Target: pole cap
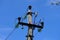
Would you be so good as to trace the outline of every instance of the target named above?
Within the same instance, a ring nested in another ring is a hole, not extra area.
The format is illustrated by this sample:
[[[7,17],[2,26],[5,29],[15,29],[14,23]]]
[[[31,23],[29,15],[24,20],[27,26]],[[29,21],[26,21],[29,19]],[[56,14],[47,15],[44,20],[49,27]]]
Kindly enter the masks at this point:
[[[29,5],[28,8],[31,9],[32,7],[33,6]]]

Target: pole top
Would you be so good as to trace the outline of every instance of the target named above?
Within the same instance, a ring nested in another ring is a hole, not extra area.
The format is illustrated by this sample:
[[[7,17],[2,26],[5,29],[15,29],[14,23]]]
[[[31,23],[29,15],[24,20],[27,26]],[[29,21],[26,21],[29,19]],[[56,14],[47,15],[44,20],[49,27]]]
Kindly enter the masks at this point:
[[[30,5],[29,4],[28,9],[30,9],[31,11],[32,6]]]

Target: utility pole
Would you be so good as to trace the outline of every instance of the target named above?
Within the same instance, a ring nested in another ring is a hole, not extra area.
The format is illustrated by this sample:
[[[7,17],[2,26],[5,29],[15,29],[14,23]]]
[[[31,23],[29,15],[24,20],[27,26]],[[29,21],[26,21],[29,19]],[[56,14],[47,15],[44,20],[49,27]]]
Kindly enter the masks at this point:
[[[28,7],[28,11],[26,15],[24,16],[24,20],[27,16],[28,20],[28,23],[25,23],[20,21],[21,19],[21,17],[18,17],[18,24],[15,26],[18,27],[19,25],[23,25],[28,26],[28,32],[26,38],[27,36],[27,40],[33,40],[33,36],[34,38],[33,33],[33,32],[35,28],[38,28],[38,31],[42,29],[43,29],[44,23],[45,22],[40,22],[40,25],[33,24],[32,21],[32,15],[36,13],[33,13],[31,10],[32,6],[30,4]]]
[[[23,27],[23,25],[28,27],[28,32],[26,36],[27,38],[27,40],[33,40],[34,35],[33,37],[33,30],[34,32],[35,28],[38,28],[38,32],[40,32],[43,28],[44,24],[43,20],[42,22],[40,18],[40,21],[38,25],[36,24],[35,23],[35,19],[34,19],[34,24],[33,22],[32,24],[32,18],[33,14],[36,16],[34,17],[35,18],[37,17],[37,13],[33,13],[32,11],[31,12],[32,6],[30,4],[28,7],[28,11],[27,14],[23,17],[23,21],[24,19],[28,18],[28,23],[25,23],[21,21],[22,18],[20,17],[16,18],[18,19],[18,22],[15,27],[12,31],[6,38],[5,40],[7,40],[10,35],[15,31],[15,29],[19,27],[19,25],[22,25]],[[23,29],[23,28],[22,27],[22,29]]]

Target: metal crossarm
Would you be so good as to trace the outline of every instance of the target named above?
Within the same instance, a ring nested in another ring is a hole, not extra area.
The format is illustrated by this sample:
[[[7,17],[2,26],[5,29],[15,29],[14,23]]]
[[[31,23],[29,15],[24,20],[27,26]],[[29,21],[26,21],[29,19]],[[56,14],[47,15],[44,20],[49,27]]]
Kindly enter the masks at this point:
[[[26,23],[22,22],[18,22],[18,24],[23,25],[30,27],[34,27],[41,28],[42,30],[43,27],[39,25],[31,24]]]

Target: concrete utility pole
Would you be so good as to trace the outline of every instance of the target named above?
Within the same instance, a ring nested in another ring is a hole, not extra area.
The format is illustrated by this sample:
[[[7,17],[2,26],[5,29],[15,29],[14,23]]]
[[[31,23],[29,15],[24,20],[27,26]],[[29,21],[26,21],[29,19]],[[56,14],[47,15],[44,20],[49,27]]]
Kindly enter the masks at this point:
[[[10,35],[15,31],[15,29],[19,27],[19,25],[23,25],[28,26],[28,32],[26,38],[27,36],[27,40],[33,40],[33,36],[34,38],[33,33],[33,32],[35,28],[38,28],[38,32],[42,30],[40,29],[43,29],[44,23],[42,20],[39,24],[40,25],[35,24],[35,19],[33,24],[32,22],[32,18],[33,14],[35,15],[34,19],[35,17],[36,19],[37,13],[33,13],[32,10],[31,12],[32,6],[30,4],[28,7],[28,12],[27,13],[23,18],[23,20],[27,18],[28,18],[28,23],[21,22],[21,17],[16,18],[18,19],[18,23],[17,24],[11,33],[7,36],[5,40],[7,40]],[[23,28],[22,27],[22,29],[23,29]]]
[[[24,16],[24,20],[27,16],[28,20],[28,23],[20,22],[21,17],[18,17],[18,24],[16,25],[23,25],[28,26],[28,32],[26,38],[27,36],[27,40],[33,40],[33,36],[34,38],[33,33],[33,32],[35,28],[39,28],[37,29],[40,30],[43,28],[44,22],[39,23],[42,25],[37,25],[32,23],[32,14],[36,14],[31,11],[32,6],[30,4],[28,7],[28,11],[26,15]]]

